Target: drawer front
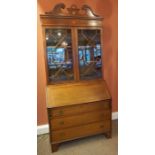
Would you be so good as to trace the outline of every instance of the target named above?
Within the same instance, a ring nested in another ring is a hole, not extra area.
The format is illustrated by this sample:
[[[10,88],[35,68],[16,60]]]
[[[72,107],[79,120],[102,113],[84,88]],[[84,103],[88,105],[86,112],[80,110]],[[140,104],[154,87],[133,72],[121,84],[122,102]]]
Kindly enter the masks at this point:
[[[49,113],[51,116],[52,117],[58,117],[63,116],[72,115],[80,113],[89,112],[97,110],[106,109],[104,110],[109,109],[110,109],[110,101],[97,101],[99,102],[87,103],[78,105],[63,107],[56,108],[50,109]]]
[[[82,125],[85,124],[99,121],[104,120],[110,120],[111,116],[110,110],[104,110],[106,111],[102,110],[103,111],[99,110],[101,111],[97,111],[89,113],[85,113],[66,117],[56,118],[52,119],[51,122],[51,128],[52,130],[61,129],[69,127]]]
[[[104,121],[101,122],[93,123],[77,127],[71,128],[66,129],[62,130],[53,131],[52,134],[52,142],[59,142],[69,140],[76,139],[82,137],[93,135],[100,133],[104,133],[105,132],[110,131],[110,121],[108,121],[102,122]]]

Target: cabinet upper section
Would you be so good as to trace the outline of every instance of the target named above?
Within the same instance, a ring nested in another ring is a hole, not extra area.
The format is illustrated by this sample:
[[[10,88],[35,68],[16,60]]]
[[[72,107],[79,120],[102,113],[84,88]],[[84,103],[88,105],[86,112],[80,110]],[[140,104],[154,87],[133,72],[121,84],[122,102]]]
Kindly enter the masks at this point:
[[[42,26],[77,26],[97,26],[101,27],[102,26],[102,22],[103,18],[95,14],[92,10],[88,5],[83,5],[81,9],[79,9],[76,5],[72,5],[70,8],[66,8],[65,10],[65,4],[61,3],[59,3],[53,8],[54,9],[48,12],[44,12],[46,13],[42,15],[40,15],[42,22]]]
[[[70,82],[77,82],[83,80],[88,80],[103,79],[103,58],[102,27],[102,18],[95,14],[89,6],[83,5],[81,9],[77,8],[77,6],[73,5],[69,8],[65,9],[65,6],[62,2],[54,7],[52,11],[48,12],[41,16],[40,14],[43,28],[43,32],[45,52],[45,56],[47,79],[47,84],[63,83]]]

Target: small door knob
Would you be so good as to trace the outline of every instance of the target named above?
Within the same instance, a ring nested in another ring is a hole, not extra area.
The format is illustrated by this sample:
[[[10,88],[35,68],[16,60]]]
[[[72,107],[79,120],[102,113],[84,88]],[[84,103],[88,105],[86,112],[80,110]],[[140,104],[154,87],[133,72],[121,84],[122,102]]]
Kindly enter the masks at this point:
[[[52,115],[51,114],[48,115],[49,117],[50,120],[52,117]]]

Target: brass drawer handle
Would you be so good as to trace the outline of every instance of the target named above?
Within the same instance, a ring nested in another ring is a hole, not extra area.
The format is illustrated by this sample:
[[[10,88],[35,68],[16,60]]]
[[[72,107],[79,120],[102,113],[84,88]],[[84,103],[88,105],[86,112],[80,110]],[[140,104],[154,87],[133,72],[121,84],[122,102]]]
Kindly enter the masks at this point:
[[[100,128],[104,128],[104,125],[100,125]]]
[[[64,125],[64,121],[60,121],[59,123],[60,125]]]
[[[65,134],[66,133],[62,132],[58,135],[63,136],[65,136]]]
[[[59,115],[63,115],[64,113],[61,109],[59,112]]]

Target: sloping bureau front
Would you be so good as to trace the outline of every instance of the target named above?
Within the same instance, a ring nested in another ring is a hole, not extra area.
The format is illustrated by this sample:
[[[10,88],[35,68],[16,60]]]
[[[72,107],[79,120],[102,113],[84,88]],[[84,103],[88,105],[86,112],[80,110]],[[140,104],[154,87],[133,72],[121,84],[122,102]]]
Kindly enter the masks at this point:
[[[59,107],[73,105],[84,103],[93,102],[98,101],[111,99],[111,97],[104,80],[94,80],[96,81],[91,81],[67,84],[57,85],[51,85],[47,86],[47,107]]]

